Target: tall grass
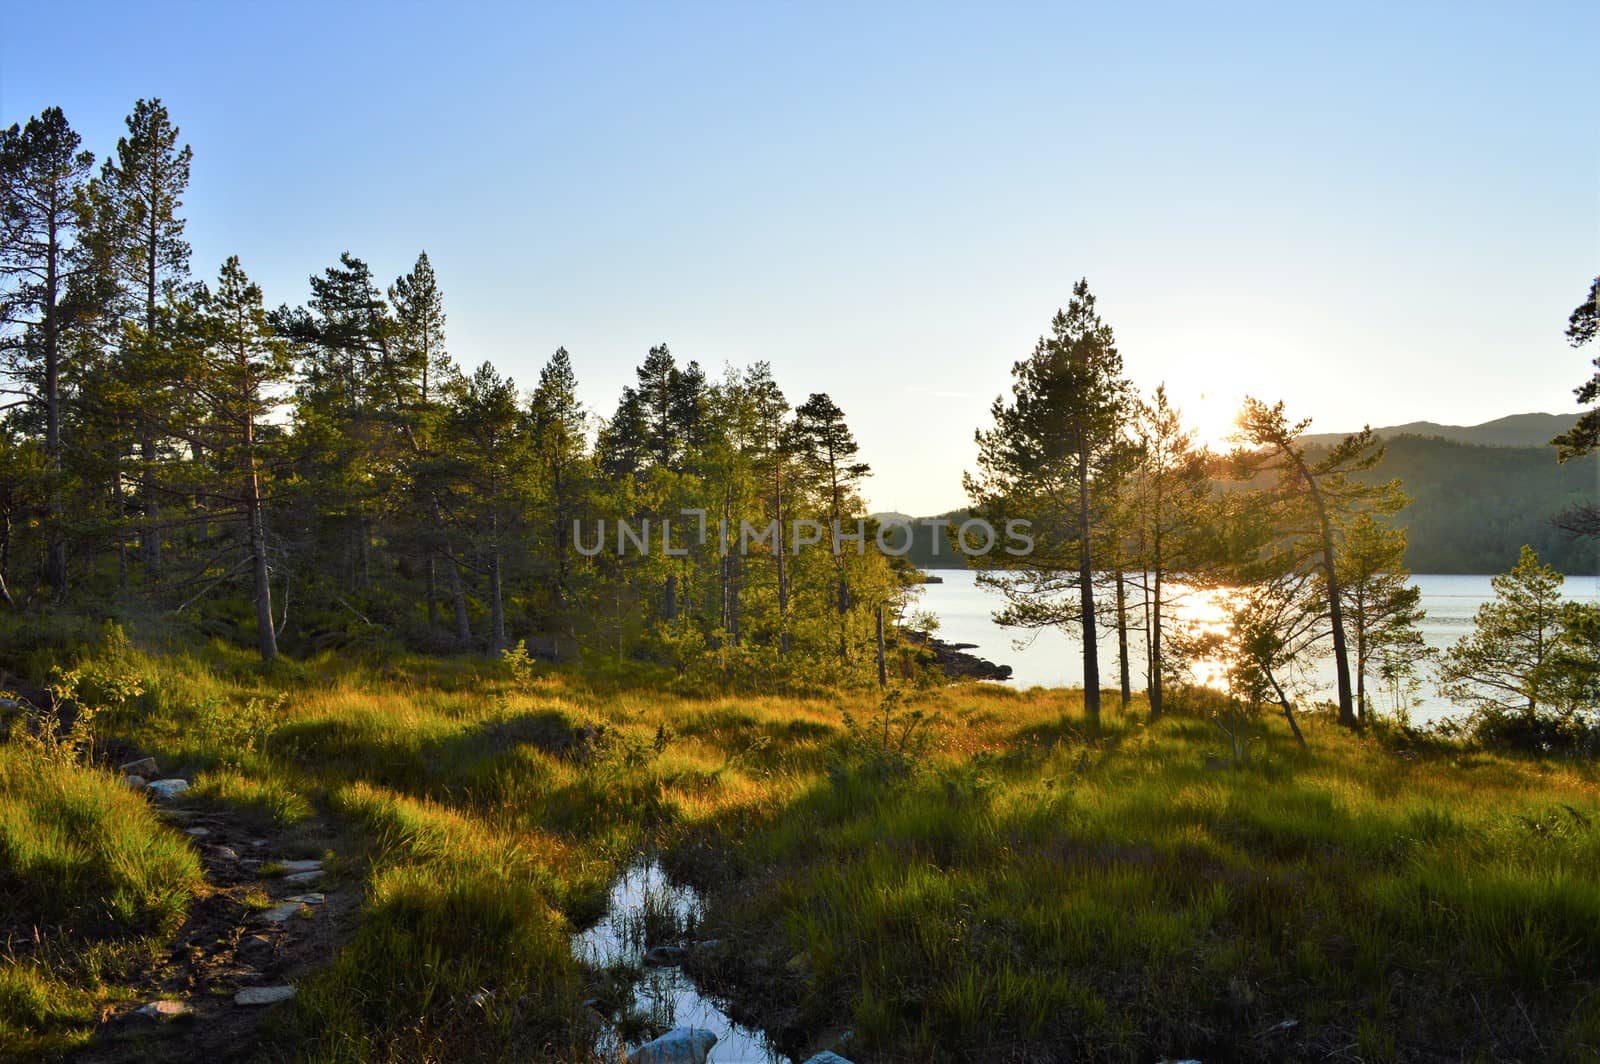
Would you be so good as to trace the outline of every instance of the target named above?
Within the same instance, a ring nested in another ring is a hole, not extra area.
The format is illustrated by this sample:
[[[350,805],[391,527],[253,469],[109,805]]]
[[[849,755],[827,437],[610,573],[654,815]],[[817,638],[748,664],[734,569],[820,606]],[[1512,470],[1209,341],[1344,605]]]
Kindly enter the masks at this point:
[[[0,1049],[27,1054],[68,1045],[81,1038],[93,1015],[96,996],[136,952],[154,947],[175,929],[202,883],[198,859],[185,838],[157,821],[144,799],[120,784],[111,773],[44,756],[22,744],[0,745],[0,908],[8,946],[0,958]]]
[[[408,657],[352,664],[329,657],[263,669],[219,645],[129,657],[143,693],[107,728],[197,782],[195,799],[278,828],[326,819],[364,898],[357,927],[330,967],[303,984],[293,1020],[305,1058],[321,1060],[581,1059],[593,1030],[584,1002],[606,979],[573,961],[566,936],[598,915],[607,881],[649,843],[708,897],[700,933],[734,945],[731,988],[782,1003],[783,1023],[808,1031],[852,1027],[860,1055],[872,1060],[1201,1059],[1592,1059],[1600,1039],[1600,791],[1589,763],[1529,760],[1439,746],[1400,754],[1310,714],[1305,752],[1268,725],[1244,769],[1216,768],[1225,741],[1205,718],[1177,716],[1147,727],[1141,702],[1091,732],[1073,693],[958,686],[886,706],[874,695],[694,697],[637,684],[593,686],[572,673],[512,676],[496,662]],[[105,934],[125,925],[159,936],[182,905],[181,876],[160,873],[163,830],[104,774],[80,771],[106,806],[95,814],[127,853],[92,867],[118,869],[120,887],[85,888],[95,871],[72,856],[77,834],[17,828],[35,857],[6,875],[18,912],[65,908]],[[0,1005],[69,1025],[104,988],[93,980],[12,965],[0,986]],[[30,811],[41,825],[69,823],[71,815]],[[34,823],[4,804],[5,825]],[[897,738],[915,711],[914,742]]]

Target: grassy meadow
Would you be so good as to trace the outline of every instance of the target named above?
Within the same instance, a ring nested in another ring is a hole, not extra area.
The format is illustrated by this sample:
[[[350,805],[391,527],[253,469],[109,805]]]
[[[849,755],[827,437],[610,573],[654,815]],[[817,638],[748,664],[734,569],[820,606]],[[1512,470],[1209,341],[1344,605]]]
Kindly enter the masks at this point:
[[[117,642],[63,661],[121,694],[94,718],[93,761],[147,753],[195,785],[171,806],[228,818],[327,856],[331,886],[359,900],[327,963],[300,981],[298,997],[251,1037],[261,1059],[335,1061],[588,1060],[610,973],[589,971],[571,957],[569,935],[598,918],[609,880],[647,849],[705,897],[703,936],[720,944],[691,963],[700,983],[730,997],[735,1015],[805,1046],[847,1042],[853,1061],[1238,1060],[1588,1060],[1600,1053],[1600,798],[1591,763],[1519,759],[1392,734],[1353,735],[1310,713],[1302,752],[1278,720],[1262,720],[1248,765],[1234,768],[1198,694],[1153,726],[1139,701],[1089,734],[1074,693],[972,685],[800,696],[686,695],[669,683],[629,686],[494,661],[395,656],[373,665],[326,657],[262,667],[220,642],[201,649],[138,648]],[[0,895],[9,923],[0,969],[0,1049],[11,1056],[112,1059],[96,1028],[139,1003],[137,972],[181,937],[186,910],[208,894],[191,841],[154,802],[119,785],[114,773],[16,739],[0,748]],[[183,1030],[148,1048],[183,1060]],[[41,675],[55,651],[10,664]]]

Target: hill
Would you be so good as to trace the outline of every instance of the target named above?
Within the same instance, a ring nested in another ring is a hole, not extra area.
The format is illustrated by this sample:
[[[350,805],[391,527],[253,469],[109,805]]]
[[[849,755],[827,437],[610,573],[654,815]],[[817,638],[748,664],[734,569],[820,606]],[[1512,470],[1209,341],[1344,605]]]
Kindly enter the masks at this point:
[[[1547,447],[1553,437],[1570,429],[1578,418],[1578,414],[1552,414],[1535,412],[1507,416],[1472,426],[1447,425],[1426,421],[1376,428],[1377,434],[1386,439],[1404,435],[1442,439],[1458,443],[1497,447]],[[1342,440],[1347,433],[1316,433],[1300,438],[1309,445],[1330,446]]]
[[[1415,573],[1496,573],[1511,568],[1523,543],[1532,545],[1546,563],[1569,575],[1600,573],[1600,542],[1572,538],[1552,525],[1552,519],[1568,506],[1600,497],[1600,454],[1559,464],[1549,446],[1476,445],[1434,436],[1399,434],[1388,436],[1386,454],[1368,477],[1379,481],[1398,477],[1413,500],[1395,519],[1410,530],[1406,564]],[[1508,436],[1517,432],[1555,434],[1572,421],[1550,415],[1520,415],[1459,431]],[[963,560],[946,546],[934,556],[934,529],[918,524],[909,560],[923,568],[963,568]],[[939,516],[959,520],[964,511],[952,511]],[[1310,443],[1343,437],[1306,437]],[[1525,420],[1551,418],[1547,423]]]

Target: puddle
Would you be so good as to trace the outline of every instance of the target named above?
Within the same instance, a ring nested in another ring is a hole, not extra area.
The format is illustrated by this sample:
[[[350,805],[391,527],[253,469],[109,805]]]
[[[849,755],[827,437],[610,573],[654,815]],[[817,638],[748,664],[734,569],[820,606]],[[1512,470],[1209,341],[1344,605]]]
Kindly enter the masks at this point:
[[[677,1027],[701,1028],[715,1033],[718,1039],[708,1058],[709,1064],[793,1064],[792,1059],[774,1047],[763,1033],[734,1022],[711,997],[702,994],[692,978],[677,964],[645,965],[647,928],[673,925],[689,930],[682,943],[692,949],[703,906],[694,889],[670,882],[658,861],[651,859],[634,864],[613,883],[608,897],[606,915],[591,928],[572,937],[572,951],[578,959],[598,968],[616,965],[642,966],[643,974],[633,986],[633,1009],[664,1031]],[[596,1049],[607,1059],[618,1058],[641,1043],[624,1043],[614,1024],[620,1017],[613,1016]]]

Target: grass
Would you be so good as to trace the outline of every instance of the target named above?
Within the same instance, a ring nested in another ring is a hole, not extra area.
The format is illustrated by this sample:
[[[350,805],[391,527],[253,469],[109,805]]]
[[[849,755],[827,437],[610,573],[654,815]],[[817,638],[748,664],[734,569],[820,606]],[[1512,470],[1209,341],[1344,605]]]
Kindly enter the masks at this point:
[[[284,828],[324,819],[346,843],[337,865],[363,886],[361,919],[331,965],[302,986],[292,1014],[299,1055],[308,1060],[581,1060],[595,1031],[583,1000],[616,991],[571,958],[568,934],[598,917],[609,880],[649,845],[707,897],[699,934],[732,945],[715,978],[757,1013],[806,1032],[853,1029],[852,1057],[861,1061],[1091,1059],[1592,1059],[1600,1050],[1600,797],[1592,764],[1528,760],[1441,746],[1403,752],[1308,715],[1305,753],[1269,724],[1246,769],[1211,768],[1225,744],[1199,715],[1143,725],[1141,703],[1090,735],[1074,694],[965,686],[934,691],[886,708],[864,695],[689,697],[554,673],[514,679],[497,662],[395,657],[378,664],[319,659],[262,670],[220,643],[204,649],[132,655],[142,694],[104,726],[197,782],[191,800]],[[160,939],[193,889],[190,851],[104,773],[77,769],[1,790],[12,911],[70,915],[95,942]],[[0,976],[0,1043],[73,1036],[115,987],[87,966],[59,974],[19,955]],[[86,838],[59,828],[89,819],[101,825]]]
[[[198,860],[184,837],[158,822],[144,799],[118,783],[114,774],[43,756],[23,743],[0,744],[0,909],[5,915],[6,951],[0,955],[0,1049],[24,1056],[74,1045],[94,1015],[95,1002],[128,959],[164,940],[177,926],[201,882]]]

